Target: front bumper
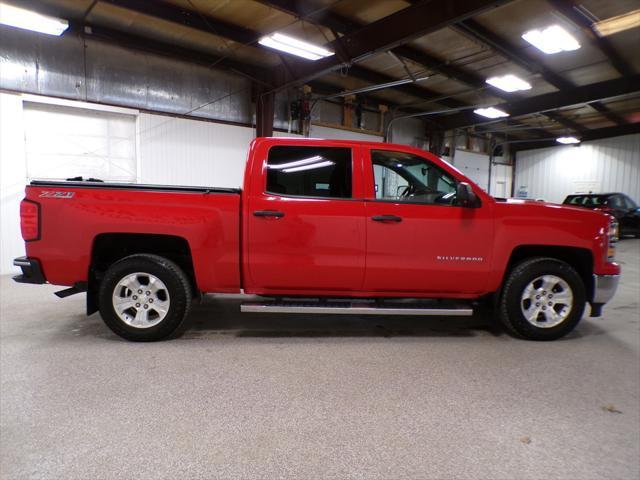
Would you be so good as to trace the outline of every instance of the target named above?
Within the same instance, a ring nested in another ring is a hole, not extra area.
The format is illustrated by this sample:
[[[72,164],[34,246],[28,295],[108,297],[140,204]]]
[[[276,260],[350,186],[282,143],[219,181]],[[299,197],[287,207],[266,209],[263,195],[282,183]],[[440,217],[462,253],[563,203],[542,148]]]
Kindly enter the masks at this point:
[[[604,304],[610,301],[613,297],[617,289],[620,277],[620,275],[593,275],[594,281],[594,291],[593,298],[591,302],[593,304]]]
[[[23,274],[14,276],[13,280],[19,283],[42,284],[47,283],[42,271],[40,263],[37,259],[31,259],[27,257],[19,257],[13,260],[13,265],[20,267]]]

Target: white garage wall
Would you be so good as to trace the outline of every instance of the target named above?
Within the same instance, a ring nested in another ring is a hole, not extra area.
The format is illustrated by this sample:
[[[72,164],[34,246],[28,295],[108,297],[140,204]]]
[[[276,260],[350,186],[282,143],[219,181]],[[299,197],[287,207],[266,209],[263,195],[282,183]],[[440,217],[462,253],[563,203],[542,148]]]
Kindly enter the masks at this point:
[[[518,152],[516,159],[516,191],[521,190],[532,198],[542,198],[548,201],[559,203],[569,194],[582,191],[592,191],[596,192],[617,191],[626,193],[636,201],[640,201],[640,134],[636,134],[583,143],[579,146],[562,146]]]

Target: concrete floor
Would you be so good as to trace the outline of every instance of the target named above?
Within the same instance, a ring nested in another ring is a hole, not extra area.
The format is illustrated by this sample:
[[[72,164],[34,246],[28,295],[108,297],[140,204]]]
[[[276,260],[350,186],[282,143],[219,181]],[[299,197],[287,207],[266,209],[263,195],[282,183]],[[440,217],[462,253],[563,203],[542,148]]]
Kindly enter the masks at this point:
[[[15,285],[8,277],[1,278],[0,367],[0,477],[4,479],[37,478],[73,479],[320,478],[592,479],[640,479],[640,240],[624,240],[618,251],[625,272],[619,292],[602,319],[585,319],[568,339],[549,343],[519,341],[483,324],[481,319],[365,318],[239,315],[237,302],[210,297],[195,309],[192,328],[180,339],[156,344],[129,344],[110,333],[97,316],[83,317],[83,295],[60,300],[52,295],[56,287]]]

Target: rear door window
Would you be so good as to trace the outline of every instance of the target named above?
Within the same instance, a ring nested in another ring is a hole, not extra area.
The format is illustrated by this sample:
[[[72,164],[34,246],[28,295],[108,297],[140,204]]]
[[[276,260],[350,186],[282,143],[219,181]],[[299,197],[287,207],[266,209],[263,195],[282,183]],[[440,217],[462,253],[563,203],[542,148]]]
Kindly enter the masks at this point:
[[[334,147],[300,146],[274,146],[269,151],[267,163],[267,182],[266,189],[267,193],[290,196],[340,198],[352,198],[352,153],[350,148]]]

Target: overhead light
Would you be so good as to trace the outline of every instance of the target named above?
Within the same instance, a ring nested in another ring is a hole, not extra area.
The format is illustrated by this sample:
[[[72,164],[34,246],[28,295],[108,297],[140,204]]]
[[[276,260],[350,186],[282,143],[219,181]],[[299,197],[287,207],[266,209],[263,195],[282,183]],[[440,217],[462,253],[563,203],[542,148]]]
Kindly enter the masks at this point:
[[[317,60],[334,55],[334,53],[321,47],[297,39],[289,36],[278,33],[275,33],[269,36],[259,39],[259,44],[271,48],[286,52],[310,60]]]
[[[492,77],[486,80],[486,84],[487,83],[495,87],[507,92],[513,92],[523,90],[528,90],[532,88],[530,84],[522,79],[512,74],[508,74],[500,77]]]
[[[503,111],[493,107],[486,108],[479,108],[474,110],[474,113],[491,119],[504,117],[508,117],[510,115]]]
[[[571,51],[579,49],[580,45],[576,39],[563,28],[557,25],[553,25],[541,30],[536,29],[528,31],[522,35],[522,38],[546,54],[553,54],[565,51]]]
[[[67,20],[46,16],[33,11],[17,7],[0,2],[0,23],[6,25],[19,28],[38,32],[51,35],[59,36],[68,29],[69,24]]]
[[[600,36],[606,36],[640,26],[640,9],[637,9],[618,16],[613,17],[594,23],[593,27]]]
[[[333,165],[336,163],[328,160],[326,161],[295,167],[282,170],[286,173],[302,171],[315,169]]]
[[[564,144],[575,144],[580,143],[580,140],[574,137],[570,136],[565,136],[561,137],[559,137],[555,140],[559,143]]]

